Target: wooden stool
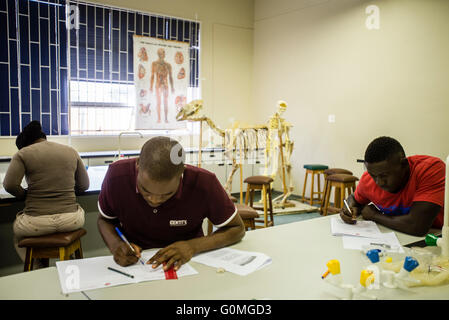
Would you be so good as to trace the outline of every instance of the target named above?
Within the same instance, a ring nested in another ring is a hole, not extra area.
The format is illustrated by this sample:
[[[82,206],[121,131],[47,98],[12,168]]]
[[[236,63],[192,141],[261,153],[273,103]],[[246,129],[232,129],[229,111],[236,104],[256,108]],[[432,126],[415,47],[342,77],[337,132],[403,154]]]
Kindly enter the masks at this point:
[[[229,195],[229,197],[235,204],[238,213],[242,219],[244,223],[246,231],[250,230],[254,230],[256,229],[255,224],[255,219],[259,217],[259,215],[256,210],[244,204],[242,204],[238,203],[238,199],[231,195]],[[207,232],[208,235],[212,234],[213,228],[213,224],[208,219],[208,228]]]
[[[354,192],[356,187],[356,181],[360,179],[352,175],[346,174],[334,174],[327,176],[326,180],[328,181],[327,186],[326,195],[324,203],[323,211],[323,215],[326,216],[329,211],[334,213],[338,213],[344,205],[343,201],[345,197],[346,190],[348,190],[348,195],[352,192]],[[335,187],[334,202],[334,207],[329,207],[329,201],[332,189],[332,187]]]
[[[245,225],[245,229],[248,231],[249,230],[255,230],[256,228],[255,223],[255,219],[259,217],[259,215],[256,210],[249,206],[248,205],[236,203],[235,205],[238,213],[242,219]]]
[[[255,222],[260,222],[265,223],[263,227],[274,226],[273,212],[272,199],[271,188],[272,178],[267,176],[252,176],[245,179],[244,182],[247,183],[247,190],[245,199],[245,203],[247,206],[250,201],[250,207],[254,208],[253,204],[254,198],[254,190],[262,190],[261,199],[263,203],[264,216],[264,220],[255,220]],[[268,212],[269,210],[270,221],[268,221]],[[256,226],[256,228],[262,228],[262,226]]]
[[[321,195],[325,194],[323,193],[325,192],[321,191],[320,179],[320,175],[323,174],[324,176],[324,170],[328,169],[328,166],[319,164],[307,164],[303,166],[305,167],[306,171],[302,196],[302,202],[306,202],[305,196],[306,190],[306,186],[307,182],[308,174],[311,174],[312,176],[311,190],[309,203],[313,206],[314,200],[318,200],[320,203],[322,198]],[[318,190],[316,193],[314,190],[314,180],[316,174],[318,179],[317,184]],[[318,194],[318,199],[314,199],[314,195]]]
[[[324,194],[321,202],[320,209],[320,214],[322,215],[323,213],[324,201],[326,197],[326,193],[328,182],[326,178],[327,178],[327,176],[334,174],[347,174],[352,175],[354,174],[350,171],[345,169],[339,168],[329,168],[324,171],[324,176],[325,180],[324,189],[323,188]]]
[[[59,258],[59,260],[70,260],[70,255],[74,253],[77,259],[82,259],[83,256],[80,238],[87,233],[85,229],[82,228],[74,231],[50,234],[34,237],[23,238],[18,244],[19,247],[26,247],[26,255],[24,267],[24,271],[32,271],[34,259],[39,258],[43,259],[44,265],[48,267],[50,258]]]

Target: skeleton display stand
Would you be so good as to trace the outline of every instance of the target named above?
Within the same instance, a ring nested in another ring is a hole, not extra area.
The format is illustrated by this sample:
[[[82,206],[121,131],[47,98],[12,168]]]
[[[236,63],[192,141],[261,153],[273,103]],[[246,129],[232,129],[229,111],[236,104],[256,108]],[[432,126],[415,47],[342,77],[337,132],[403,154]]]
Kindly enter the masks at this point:
[[[279,161],[281,166],[283,189],[283,193],[273,200],[275,207],[287,207],[294,206],[294,203],[288,202],[287,199],[293,192],[293,183],[291,179],[291,168],[290,159],[293,148],[293,143],[290,139],[289,134],[291,124],[287,122],[281,117],[288,105],[283,101],[278,101],[278,110],[269,120],[267,125],[242,125],[236,121],[232,128],[223,130],[217,127],[213,121],[202,113],[203,100],[194,100],[182,107],[175,118],[179,121],[185,120],[194,121],[200,121],[199,161],[198,165],[201,166],[202,132],[202,122],[205,121],[214,132],[224,139],[225,157],[232,162],[232,167],[224,187],[229,196],[231,192],[233,176],[239,168],[240,174],[240,203],[243,203],[243,172],[242,165],[244,160],[248,158],[248,154],[261,148],[265,148],[265,162],[264,175],[270,176],[274,180],[279,170]],[[286,180],[290,181],[288,187]]]

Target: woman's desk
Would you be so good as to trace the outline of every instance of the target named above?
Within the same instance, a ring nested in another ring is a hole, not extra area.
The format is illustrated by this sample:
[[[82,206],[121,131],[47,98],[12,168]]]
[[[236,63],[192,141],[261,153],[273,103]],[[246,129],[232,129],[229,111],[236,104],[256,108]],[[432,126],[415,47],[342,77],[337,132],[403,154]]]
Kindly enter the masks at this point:
[[[361,270],[369,264],[360,251],[343,249],[342,238],[332,236],[330,230],[330,220],[333,216],[324,217],[247,232],[243,240],[231,248],[252,251],[262,252],[272,257],[272,263],[264,268],[244,277],[227,272],[218,274],[215,269],[191,261],[190,263],[200,274],[169,281],[154,281],[86,291],[87,296],[92,299],[136,299],[173,300],[190,299],[194,300],[265,299],[279,300],[336,299],[331,293],[330,286],[320,277],[327,270],[326,263],[332,259],[338,259],[341,264],[341,271],[345,283],[358,284]],[[65,298],[61,292],[56,267],[0,278],[0,299],[43,299],[59,296]],[[408,291],[397,289],[383,289],[374,293],[382,299],[449,299],[449,285],[435,287],[412,288]],[[402,245],[423,239],[396,232],[398,238]],[[379,225],[381,232],[391,232],[388,228]],[[68,299],[78,299],[80,295],[69,294]],[[12,282],[16,288],[11,292]]]
[[[79,195],[90,194],[95,194],[100,192],[102,183],[106,174],[108,167],[107,165],[103,166],[93,166],[88,168],[87,171],[89,178],[89,189]],[[0,203],[7,203],[9,202],[20,201],[10,194],[6,192],[2,185],[0,188]]]

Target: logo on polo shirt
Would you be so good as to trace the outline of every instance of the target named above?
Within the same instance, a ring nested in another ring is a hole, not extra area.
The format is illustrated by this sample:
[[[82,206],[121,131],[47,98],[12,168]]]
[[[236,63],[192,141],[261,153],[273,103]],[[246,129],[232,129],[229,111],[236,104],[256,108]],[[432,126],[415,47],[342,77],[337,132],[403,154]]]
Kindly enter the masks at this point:
[[[170,220],[170,225],[171,227],[186,226],[187,224],[187,220]]]

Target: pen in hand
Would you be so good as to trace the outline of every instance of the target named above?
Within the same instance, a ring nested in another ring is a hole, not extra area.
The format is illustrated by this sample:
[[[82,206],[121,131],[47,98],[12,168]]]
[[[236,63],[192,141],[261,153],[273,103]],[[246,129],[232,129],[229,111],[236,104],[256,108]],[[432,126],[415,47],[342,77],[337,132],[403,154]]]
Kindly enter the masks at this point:
[[[344,203],[347,209],[352,216],[352,219],[355,220],[356,220],[356,218],[349,206],[346,200],[347,199],[344,199]]]
[[[122,233],[118,227],[115,227],[115,229],[119,236],[130,248],[133,252],[137,255],[136,251],[134,249],[127,239],[126,238]],[[143,265],[145,265],[145,262],[140,258],[139,257],[139,262]]]

